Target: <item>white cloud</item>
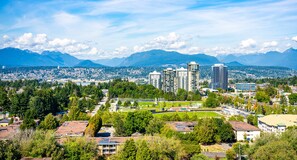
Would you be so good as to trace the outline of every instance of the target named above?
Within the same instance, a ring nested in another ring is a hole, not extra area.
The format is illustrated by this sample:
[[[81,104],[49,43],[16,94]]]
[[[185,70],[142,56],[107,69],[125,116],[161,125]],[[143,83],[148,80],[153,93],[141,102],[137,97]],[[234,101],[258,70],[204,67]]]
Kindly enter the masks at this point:
[[[55,38],[54,40],[50,41],[49,40],[49,45],[53,46],[54,47],[62,47],[72,44],[76,43],[76,41],[74,40],[69,39],[65,38],[63,39]]]
[[[181,37],[181,36],[174,32],[172,32],[165,36],[159,36],[148,42],[142,45],[135,45],[133,48],[134,52],[147,51],[147,50],[156,49],[173,50],[178,51],[184,49],[187,45],[186,41],[184,41]]]
[[[33,34],[31,33],[25,33],[14,41],[16,41],[16,42],[23,45],[27,45],[32,43]]]
[[[9,36],[7,35],[3,35],[2,39],[3,38],[5,40],[9,39]]]
[[[34,38],[34,42],[38,44],[42,44],[47,42],[47,35],[45,34],[37,34]]]
[[[297,36],[293,36],[295,37],[292,37],[292,40],[296,42],[297,42]]]
[[[240,46],[240,48],[246,49],[247,48],[255,48],[256,46],[256,41],[255,40],[250,38],[250,39],[245,40],[241,41]]]
[[[276,41],[271,41],[269,42],[265,42],[263,43],[263,47],[266,48],[274,47],[278,46],[278,42]]]

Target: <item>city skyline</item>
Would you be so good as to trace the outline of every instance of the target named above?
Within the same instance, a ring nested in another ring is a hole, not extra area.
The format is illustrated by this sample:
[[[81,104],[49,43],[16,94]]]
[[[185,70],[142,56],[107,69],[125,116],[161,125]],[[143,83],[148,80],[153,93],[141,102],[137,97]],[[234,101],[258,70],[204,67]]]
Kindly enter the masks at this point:
[[[214,55],[232,53],[261,53],[273,50],[282,51],[291,47],[296,48],[297,34],[295,27],[297,23],[296,10],[297,2],[290,0],[274,1],[270,0],[264,1],[201,1],[140,1],[61,1],[39,1],[28,0],[24,1],[0,1],[0,16],[1,20],[0,29],[0,48],[12,47],[40,52],[47,50],[53,50],[68,53],[82,59],[92,59],[122,57],[126,57],[133,53],[153,49],[171,50],[188,54],[203,53]]]

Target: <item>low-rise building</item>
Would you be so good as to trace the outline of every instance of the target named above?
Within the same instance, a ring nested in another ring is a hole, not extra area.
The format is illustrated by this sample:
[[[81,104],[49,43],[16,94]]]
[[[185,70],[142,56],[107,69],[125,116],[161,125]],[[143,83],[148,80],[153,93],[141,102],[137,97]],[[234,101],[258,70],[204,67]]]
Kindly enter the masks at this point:
[[[57,129],[56,134],[57,137],[76,137],[83,136],[86,128],[88,124],[88,121],[66,121]]]
[[[97,137],[93,139],[97,142],[99,153],[99,155],[109,156],[113,154],[116,154],[119,148],[119,145],[123,144],[126,140],[131,139],[137,139],[137,137]]]
[[[20,129],[20,125],[12,124],[11,125],[4,127],[0,127],[0,140],[4,140],[12,138]]]
[[[0,121],[0,127],[4,127],[8,126],[10,120],[8,119],[3,119],[1,120]]]
[[[245,122],[235,121],[231,121],[228,123],[230,123],[233,129],[235,136],[236,140],[238,141],[242,141],[246,140],[250,141],[255,139],[256,137],[260,136],[260,131],[262,131],[258,128]]]
[[[258,118],[258,126],[262,131],[267,132],[283,132],[285,131],[287,127],[293,126],[297,126],[297,115],[287,114],[271,114],[273,115],[269,115],[261,117]]]
[[[194,131],[193,130],[195,125],[197,125],[197,122],[167,122],[168,125],[170,125],[172,129],[178,132],[186,133]]]

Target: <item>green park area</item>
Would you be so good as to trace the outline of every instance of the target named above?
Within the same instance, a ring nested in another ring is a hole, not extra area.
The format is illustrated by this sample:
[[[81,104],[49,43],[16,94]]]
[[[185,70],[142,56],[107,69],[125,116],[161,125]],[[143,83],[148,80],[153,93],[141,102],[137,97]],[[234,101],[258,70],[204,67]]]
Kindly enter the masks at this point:
[[[197,107],[202,105],[202,101],[162,101],[157,103],[157,105],[156,106],[155,102],[149,102],[142,101],[138,102],[140,109],[158,109],[165,108],[163,109],[174,107]]]
[[[188,115],[190,119],[195,116],[195,117],[199,118],[216,117],[221,117],[221,115],[215,112],[205,111],[200,111],[196,112],[165,112],[161,113],[153,114],[154,117],[161,118],[166,115],[166,116],[170,117],[176,114],[178,114],[179,117],[185,117],[185,115]]]

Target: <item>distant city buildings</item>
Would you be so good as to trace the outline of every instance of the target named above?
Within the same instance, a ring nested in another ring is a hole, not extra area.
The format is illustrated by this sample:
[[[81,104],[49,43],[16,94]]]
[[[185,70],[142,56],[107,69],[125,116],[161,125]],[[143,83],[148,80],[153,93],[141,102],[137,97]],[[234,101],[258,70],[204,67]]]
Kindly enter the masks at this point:
[[[247,91],[255,91],[256,89],[256,84],[254,83],[236,83],[235,86],[236,90],[239,91],[244,91],[242,92]]]
[[[148,84],[150,84],[159,89],[161,89],[161,87],[164,92],[171,92],[176,93],[179,89],[183,89],[187,91],[193,91],[193,92],[199,89],[199,79],[200,73],[199,66],[200,65],[195,62],[191,62],[187,64],[187,69],[182,67],[183,68],[172,69],[174,68],[167,68],[163,70],[162,74],[156,71],[149,73],[149,80]]]
[[[162,87],[161,82],[161,73],[159,72],[154,71],[154,72],[149,73],[149,81],[148,83],[159,89],[161,89],[161,85]]]
[[[228,71],[227,66],[226,66],[223,64],[216,64],[212,66],[211,84],[211,86],[212,89],[216,89],[220,88],[225,90],[228,89]]]

